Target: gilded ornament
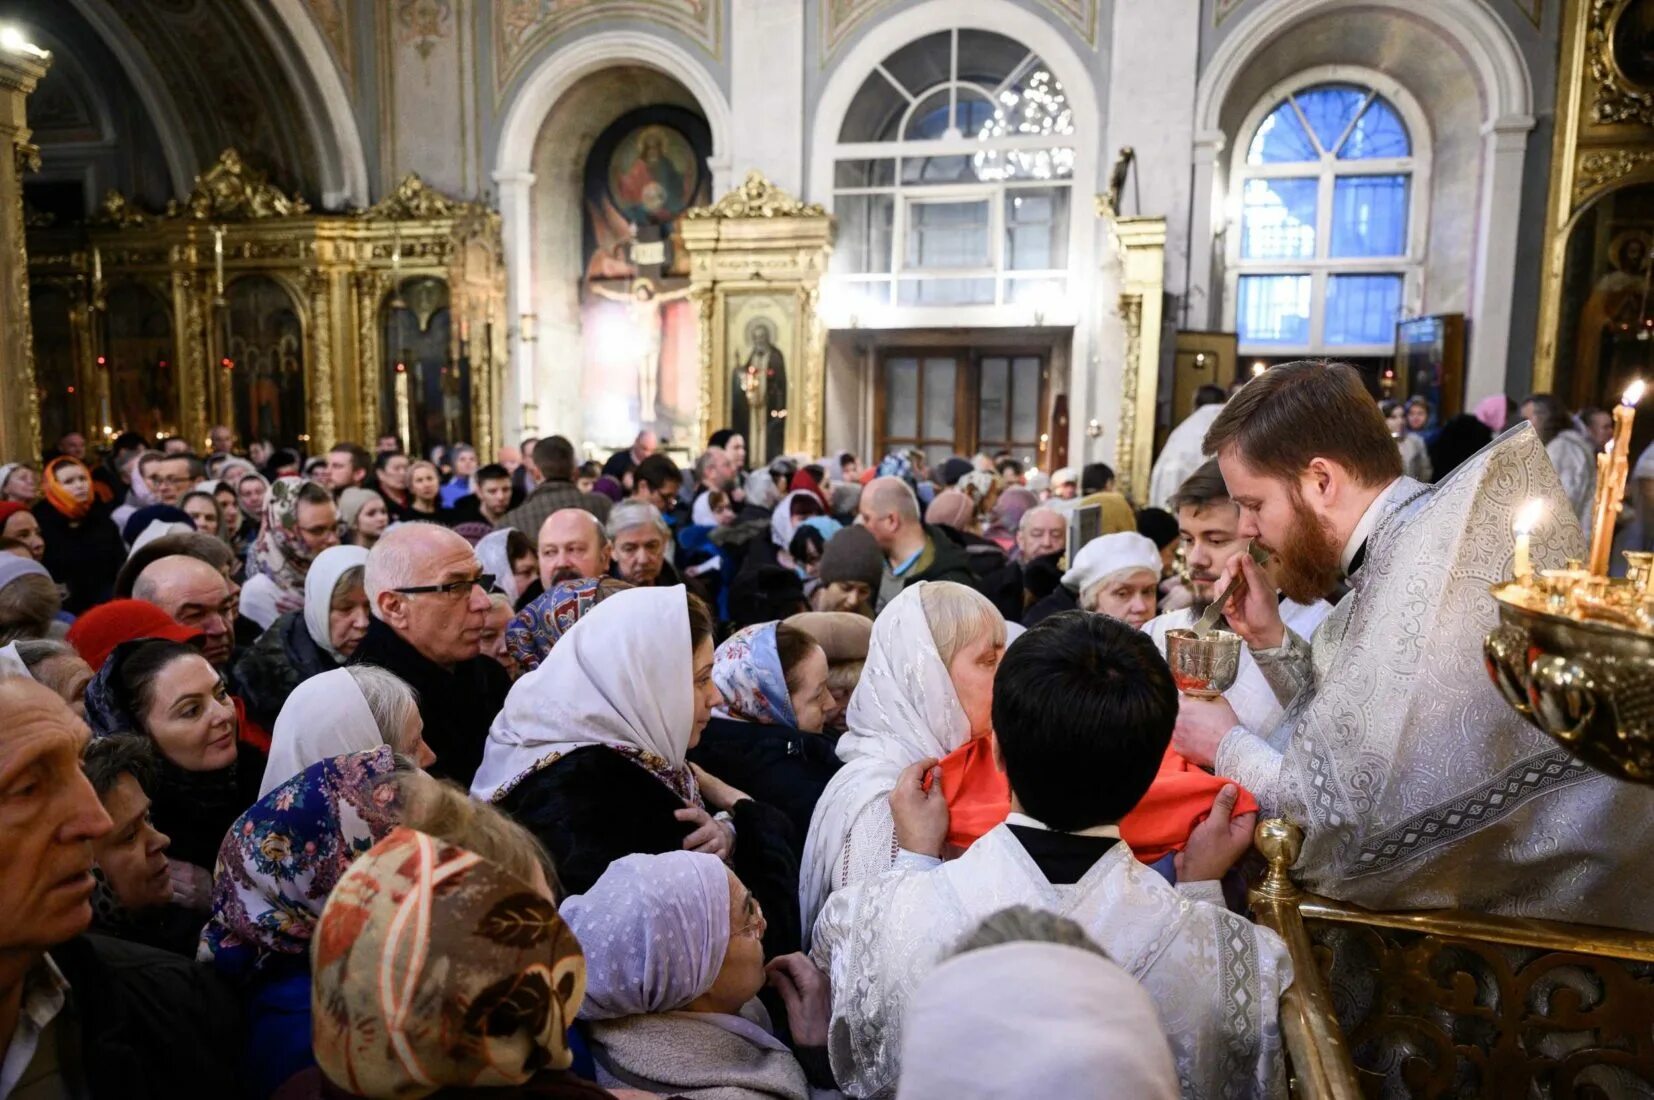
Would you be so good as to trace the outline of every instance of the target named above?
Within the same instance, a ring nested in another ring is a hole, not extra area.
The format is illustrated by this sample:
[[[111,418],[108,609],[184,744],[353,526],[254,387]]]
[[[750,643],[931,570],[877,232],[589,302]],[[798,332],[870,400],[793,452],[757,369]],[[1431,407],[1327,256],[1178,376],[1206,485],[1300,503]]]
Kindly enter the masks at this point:
[[[1640,37],[1626,21],[1639,15],[1637,0],[1592,0],[1586,31],[1590,75],[1594,92],[1591,117],[1599,125],[1631,123],[1654,127],[1654,67],[1644,60],[1636,43]]]
[[[1581,156],[1575,180],[1574,191],[1576,204],[1588,196],[1620,180],[1634,172],[1654,166],[1654,149],[1614,149],[1587,152]]]
[[[148,220],[148,216],[120,192],[111,188],[106,193],[102,202],[90,221],[95,225],[108,226],[123,229],[144,226]]]
[[[408,173],[395,190],[365,212],[365,217],[395,221],[434,218],[454,217],[463,213],[468,205],[451,199],[425,183],[417,173]]]
[[[245,164],[237,150],[228,147],[214,166],[196,177],[191,195],[182,206],[175,202],[168,203],[168,217],[187,217],[199,220],[240,220],[306,214],[310,208],[303,198],[296,194],[290,197],[268,182],[266,174]]]
[[[1140,295],[1128,294],[1120,297],[1119,310],[1125,327],[1126,348],[1122,366],[1121,395],[1122,414],[1116,449],[1116,473],[1119,484],[1130,484],[1134,465],[1137,395],[1141,365],[1142,310],[1143,300]]]
[[[742,184],[711,206],[688,209],[683,215],[686,220],[722,218],[737,219],[797,217],[826,217],[826,211],[820,204],[803,202],[769,181],[759,170],[750,171]]]

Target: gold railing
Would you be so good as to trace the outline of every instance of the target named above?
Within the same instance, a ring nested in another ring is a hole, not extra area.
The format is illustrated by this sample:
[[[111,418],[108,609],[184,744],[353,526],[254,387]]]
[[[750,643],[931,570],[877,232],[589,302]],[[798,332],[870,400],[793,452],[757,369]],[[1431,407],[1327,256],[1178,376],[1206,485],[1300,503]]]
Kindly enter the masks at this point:
[[[1279,820],[1260,823],[1256,842],[1270,864],[1268,875],[1250,894],[1257,921],[1283,936],[1293,960],[1294,982],[1281,1001],[1281,1023],[1293,1094],[1306,1100],[1352,1100],[1364,1096],[1586,1096],[1645,1095],[1654,1089],[1654,937],[1630,931],[1454,911],[1375,912],[1300,891],[1287,873],[1302,850],[1302,832]]]

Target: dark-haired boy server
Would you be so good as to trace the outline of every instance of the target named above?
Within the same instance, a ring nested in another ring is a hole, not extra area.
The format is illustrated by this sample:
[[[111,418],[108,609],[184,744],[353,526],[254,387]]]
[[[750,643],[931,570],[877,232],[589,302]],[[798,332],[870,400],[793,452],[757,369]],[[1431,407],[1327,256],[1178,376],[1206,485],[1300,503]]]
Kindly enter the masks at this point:
[[[904,1010],[920,982],[968,931],[1008,905],[1025,905],[1071,918],[1146,989],[1156,1005],[1185,1097],[1270,1097],[1286,1095],[1278,1019],[1279,996],[1292,980],[1289,956],[1279,936],[1224,909],[1217,880],[1248,847],[1255,814],[1231,817],[1236,788],[1228,786],[1178,859],[1178,888],[1138,861],[1120,839],[1116,824],[1146,792],[1166,751],[1177,710],[1177,694],[1164,661],[1146,635],[1107,616],[1070,612],[1053,616],[1009,647],[995,677],[993,710],[997,758],[1012,787],[1011,814],[954,861],[939,862],[949,820],[939,783],[924,783],[933,759],[907,769],[890,799],[900,853],[893,872],[834,893],[816,924],[811,957],[830,976],[833,1004],[828,1044],[834,1076],[851,1097],[887,1096],[899,1080]],[[1110,1095],[1107,1082],[1076,1082],[1073,1096]]]
[[[1255,795],[1266,815],[1289,817],[1307,830],[1296,877],[1315,891],[1377,909],[1445,907],[1654,930],[1654,877],[1641,872],[1654,835],[1648,792],[1589,769],[1517,715],[1492,686],[1484,668],[1483,641],[1499,620],[1490,588],[1511,576],[1514,514],[1530,499],[1542,501],[1545,517],[1531,538],[1534,569],[1558,567],[1584,550],[1579,525],[1539,439],[1526,423],[1504,435],[1432,487],[1402,476],[1400,453],[1356,371],[1347,365],[1305,362],[1276,366],[1232,397],[1205,438],[1241,515],[1240,537],[1254,537],[1276,556],[1272,571],[1286,596],[1303,603],[1346,579],[1350,590],[1308,641],[1285,627],[1270,585],[1245,553],[1226,563],[1221,579],[1246,576],[1246,594],[1225,606],[1227,622],[1241,635],[1287,712],[1275,732],[1246,729],[1225,700],[1183,699],[1173,746],[1187,758],[1234,779]]]

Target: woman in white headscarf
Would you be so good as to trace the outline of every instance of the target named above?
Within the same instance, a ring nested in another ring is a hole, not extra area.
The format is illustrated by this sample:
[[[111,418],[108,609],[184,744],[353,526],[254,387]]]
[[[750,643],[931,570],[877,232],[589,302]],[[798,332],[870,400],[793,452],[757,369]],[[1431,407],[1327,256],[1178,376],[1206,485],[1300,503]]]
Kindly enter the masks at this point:
[[[925,582],[907,587],[875,620],[867,658],[847,712],[848,731],[838,740],[837,754],[845,764],[824,790],[812,818],[800,869],[800,905],[806,944],[817,915],[833,892],[891,869],[897,849],[888,798],[904,770],[923,761],[953,758],[958,766],[943,769],[944,793],[958,779],[981,772],[974,753],[962,755],[979,741],[985,747],[991,728],[992,678],[1005,645],[1005,622],[987,599],[967,587],[949,582]]]
[[[333,670],[307,680],[292,691],[275,722],[270,750],[260,789],[260,798],[317,762],[386,745],[424,769],[436,760],[423,739],[423,724],[415,691],[392,673],[373,665],[359,665]]]
[[[234,671],[250,716],[264,728],[271,728],[288,697],[301,682],[344,665],[366,633],[369,623],[369,609],[364,582],[367,549],[341,545],[318,553],[305,578],[303,608],[282,615],[240,656]]]
[[[516,606],[523,593],[538,577],[537,555],[530,539],[514,528],[507,527],[495,530],[478,541],[475,547],[475,553],[482,571],[495,577],[495,586]]]
[[[634,855],[615,861],[591,890],[565,900],[560,914],[581,943],[587,963],[586,997],[578,1016],[588,1024],[599,1085],[641,1088],[657,1094],[737,1100],[808,1100],[812,1083],[798,1057],[772,1033],[768,1014],[756,998],[767,981],[761,942],[766,928],[764,912],[736,875],[705,854],[679,852],[655,855]],[[825,981],[801,983],[794,977],[813,965],[799,954],[770,963],[771,980],[787,1004],[792,1034],[821,1078],[828,1008]],[[800,993],[804,984],[819,992],[814,997]],[[832,1087],[830,1070],[822,1084]]]

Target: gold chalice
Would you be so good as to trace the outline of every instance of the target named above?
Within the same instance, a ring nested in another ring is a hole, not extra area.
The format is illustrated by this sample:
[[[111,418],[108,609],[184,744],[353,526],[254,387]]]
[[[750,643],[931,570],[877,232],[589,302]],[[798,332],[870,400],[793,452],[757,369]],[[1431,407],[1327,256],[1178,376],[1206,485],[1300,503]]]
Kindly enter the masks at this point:
[[[1174,629],[1167,632],[1167,659],[1175,684],[1180,692],[1193,698],[1212,699],[1221,695],[1233,685],[1237,677],[1242,644],[1241,636],[1229,631],[1214,629],[1202,636],[1191,629]]]

